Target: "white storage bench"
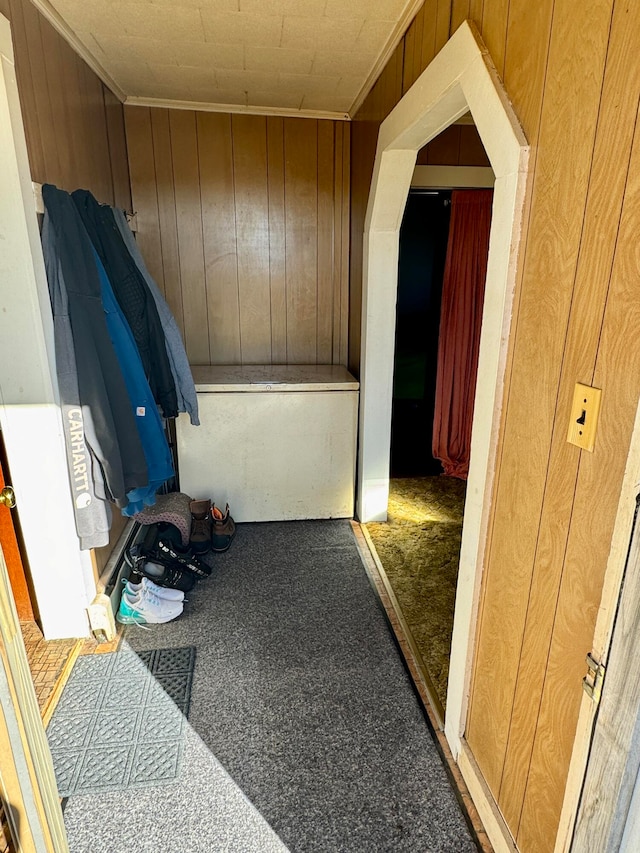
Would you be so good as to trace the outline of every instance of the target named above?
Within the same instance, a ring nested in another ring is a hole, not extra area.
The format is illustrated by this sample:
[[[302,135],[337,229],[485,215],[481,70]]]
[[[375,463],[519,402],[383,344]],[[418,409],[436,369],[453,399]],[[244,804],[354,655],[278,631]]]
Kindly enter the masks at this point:
[[[237,522],[349,517],[353,516],[358,405],[358,382],[342,366],[254,366],[192,366],[198,400],[201,426],[192,427],[186,414],[177,419],[177,440],[180,489],[194,498],[212,498],[222,509],[227,501]]]

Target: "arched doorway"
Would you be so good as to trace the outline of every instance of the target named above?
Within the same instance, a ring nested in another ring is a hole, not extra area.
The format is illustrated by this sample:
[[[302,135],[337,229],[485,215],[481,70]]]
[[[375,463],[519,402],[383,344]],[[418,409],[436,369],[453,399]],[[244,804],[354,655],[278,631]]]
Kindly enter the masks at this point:
[[[473,25],[465,21],[381,125],[365,224],[363,268],[360,428],[357,512],[361,522],[386,519],[388,494],[395,307],[397,284],[399,231],[418,150],[466,112],[471,113],[495,174],[494,200],[473,428],[473,437],[456,604],[445,732],[455,758],[459,755],[464,728],[476,614],[492,487],[514,292],[516,263],[527,174],[528,146],[488,54]]]

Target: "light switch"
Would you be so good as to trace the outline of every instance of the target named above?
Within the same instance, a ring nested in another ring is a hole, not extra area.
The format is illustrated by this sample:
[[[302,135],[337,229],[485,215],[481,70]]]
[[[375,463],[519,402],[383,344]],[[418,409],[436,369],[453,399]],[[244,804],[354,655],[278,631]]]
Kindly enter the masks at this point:
[[[574,392],[567,441],[589,452],[593,452],[602,390],[577,383]]]

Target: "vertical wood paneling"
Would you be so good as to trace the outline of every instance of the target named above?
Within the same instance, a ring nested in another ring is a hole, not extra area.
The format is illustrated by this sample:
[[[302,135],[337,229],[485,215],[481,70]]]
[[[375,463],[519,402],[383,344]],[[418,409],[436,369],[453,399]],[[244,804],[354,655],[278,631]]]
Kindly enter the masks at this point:
[[[640,389],[637,381],[638,359],[636,350],[625,345],[636,333],[640,322],[637,296],[631,283],[637,264],[637,231],[638,226],[640,158],[636,139],[632,161],[633,186],[628,186],[620,235],[622,244],[617,248],[610,300],[616,306],[607,311],[594,382],[605,388],[616,389],[616,401],[599,424],[600,456],[581,457],[568,549],[568,557],[565,563],[545,682],[545,690],[537,727],[535,745],[519,837],[532,850],[541,834],[535,822],[539,806],[552,813],[557,808],[552,798],[558,793],[558,780],[562,781],[561,771],[570,754],[570,746],[554,737],[554,729],[575,725],[581,696],[576,686],[585,671],[577,659],[576,646],[590,649],[601,592],[611,529],[626,459],[619,449],[628,447],[631,431],[629,425],[636,411]],[[560,706],[554,700],[559,690],[566,697]],[[621,375],[627,377],[627,369],[632,380],[620,382]],[[584,603],[584,608],[575,606],[578,599]]]
[[[64,137],[64,129],[69,123],[69,116],[63,94],[63,89],[58,83],[63,77],[63,70],[60,49],[60,40],[58,34],[45,22],[41,22],[41,29],[42,58],[45,73],[48,84],[49,101],[51,110],[51,120],[56,142]],[[72,169],[73,152],[70,146],[56,145],[58,153],[60,176],[70,174]]]
[[[414,53],[416,49],[416,29],[417,25],[415,17],[405,35],[403,40],[404,44],[403,84],[402,89],[403,94],[406,93],[413,83],[415,79],[413,76],[414,57]]]
[[[543,94],[544,90],[554,6],[553,0],[542,0],[534,4],[524,0],[510,0],[508,15],[508,27],[506,31],[508,42],[508,49],[503,50],[501,62],[501,71],[511,98],[530,145],[534,146],[534,157],[536,152],[535,145],[538,137]],[[496,41],[500,45],[503,34],[501,17],[499,31],[496,35]],[[532,43],[537,45],[536,51],[531,49]]]
[[[198,113],[197,122],[199,145],[202,216],[206,273],[206,282],[211,364],[241,363],[240,322],[236,220],[236,208],[234,182],[231,118],[228,114]],[[170,205],[171,199],[166,199],[165,204]]]
[[[421,165],[491,166],[475,125],[455,125],[448,128],[419,151],[416,162]]]
[[[16,75],[31,171],[33,180],[43,182],[46,174],[42,141],[36,104],[33,80],[30,72],[28,40],[29,36],[26,30],[21,0],[11,0],[10,15],[16,67]]]
[[[474,21],[474,22],[480,31],[482,28],[482,23],[484,4],[484,0],[470,0],[469,7],[469,18]]]
[[[289,363],[315,363],[317,349],[317,326],[316,321],[317,299],[317,127],[315,122],[308,120],[295,120],[285,124],[285,176],[287,264],[287,350]]]
[[[192,113],[127,106],[125,111],[134,204],[139,214],[138,238],[146,258],[152,251],[163,267],[156,273],[176,318],[182,324],[189,354],[194,363],[346,363],[347,354],[348,298],[349,150],[349,137],[341,123],[273,117],[236,116],[214,113]],[[388,82],[388,98],[400,88],[401,68],[398,52]]]
[[[333,194],[334,202],[334,220],[333,295],[333,314],[332,323],[333,327],[332,352],[331,362],[339,363],[340,359],[341,339],[341,331],[340,314],[342,305],[341,272],[343,261],[342,239],[343,233],[343,213],[342,196],[343,176],[342,159],[345,146],[344,140],[343,125],[335,125],[334,164],[333,174],[334,180]]]
[[[451,8],[452,0],[437,0],[437,5],[435,9],[436,15],[436,53],[439,52],[446,43],[449,37],[451,14]]]
[[[85,104],[80,92],[78,70],[81,61],[71,49],[62,49],[63,60],[60,87],[66,94],[66,104],[69,127],[74,129],[74,133],[68,134],[66,144],[73,156],[74,164],[74,172],[73,176],[75,186],[88,188],[90,184],[86,165],[89,155],[86,147],[91,143],[85,132]],[[122,117],[124,111],[118,101],[119,111]],[[126,149],[125,151],[125,167],[126,165]]]
[[[436,38],[437,20],[432,8],[429,13],[424,15],[422,40],[421,49],[421,59],[419,73],[422,73],[435,56],[436,52]]]
[[[269,272],[268,191],[267,166],[266,121],[265,117],[233,115],[232,120],[236,218],[241,352],[242,362],[248,364],[262,364],[271,362],[271,304]]]
[[[35,7],[29,2],[24,2],[22,6],[25,28],[28,35],[28,58],[24,57],[23,61],[28,61],[30,76],[33,82],[35,108],[38,118],[38,123],[42,140],[43,163],[46,180],[66,189],[58,155],[58,146],[62,141],[56,135],[53,111],[50,99],[44,56],[40,25],[42,19]]]
[[[639,348],[627,345],[636,337],[640,322],[637,288],[638,248],[637,236],[640,225],[640,124],[636,124],[612,274],[603,321],[593,383],[617,396],[603,410],[598,426],[597,447],[593,454],[582,454],[566,564],[557,617],[561,630],[556,632],[550,660],[550,673],[562,678],[558,665],[565,653],[572,654],[571,641],[574,634],[590,643],[596,611],[599,605],[604,562],[611,537],[612,519],[626,460],[620,449],[629,447],[633,422],[640,395]],[[617,759],[634,769],[637,759],[637,735],[630,741],[629,733],[637,724],[637,706],[631,711],[630,704],[637,699],[637,626],[627,587],[624,608],[617,616],[616,631],[619,644],[625,636],[635,660],[630,667],[624,655],[617,659],[612,649],[607,660],[607,679],[615,679],[619,689],[607,698],[609,726],[599,732],[600,759],[590,771],[592,777],[599,769],[607,786],[611,768],[601,751],[615,752]],[[612,831],[606,846],[613,851],[622,832],[625,797],[631,797],[629,770],[621,777],[614,775],[610,789],[590,798],[590,805],[604,825],[611,823]],[[586,619],[578,620],[579,614],[571,611],[571,599],[585,558],[594,569],[586,579]],[[535,750],[543,749],[549,739],[548,706],[544,703]],[[627,30],[631,40],[637,42],[638,28],[635,9],[621,9],[620,18],[629,18]],[[637,583],[637,544],[633,544],[625,582],[634,590],[634,574]],[[626,682],[627,696],[635,698],[622,705],[626,695],[620,696],[619,685]],[[533,796],[526,802],[524,820],[530,818],[533,802]],[[624,849],[634,849],[632,833]],[[613,805],[619,794],[616,812],[605,810]],[[620,706],[616,706],[613,697],[621,699]],[[606,708],[604,698],[599,714]],[[628,83],[633,86],[635,71]],[[597,818],[590,826],[597,827]]]
[[[481,31],[483,39],[488,49],[499,75],[503,78],[504,72],[507,28],[510,4],[510,0],[492,0],[484,6]]]
[[[335,352],[334,363],[346,365],[349,351],[349,298],[350,284],[349,279],[350,249],[350,208],[351,204],[350,191],[350,173],[351,169],[350,146],[351,124],[342,124],[343,139],[341,163],[342,171],[342,179],[340,199],[337,199],[337,204],[342,204],[341,250],[342,262],[338,280],[335,287],[340,290],[340,312],[336,322],[335,328],[339,330],[340,345],[339,352]],[[340,170],[336,162],[336,172]],[[339,156],[338,150],[336,156]]]
[[[17,78],[32,179],[41,183],[49,182],[68,190],[84,187],[91,190],[101,202],[113,203],[115,186],[124,206],[130,206],[126,150],[121,106],[111,93],[109,119],[105,113],[105,89],[102,83],[28,0],[8,0],[7,9],[12,29]]]
[[[130,179],[129,175],[123,109],[121,104],[109,89],[104,88],[104,96],[109,152],[111,167],[113,194],[113,205],[130,212],[132,208]]]
[[[383,109],[385,114],[389,112],[402,97],[403,75],[403,46],[402,41],[395,50],[391,57],[389,62],[384,71],[382,77],[384,93],[383,96]],[[416,79],[420,72],[418,71]]]
[[[334,326],[333,309],[334,291],[333,287],[334,265],[334,213],[335,209],[334,188],[334,122],[326,121],[317,121],[317,134],[318,155],[317,164],[317,258],[317,336],[316,363],[331,363],[333,354],[333,330]]]
[[[152,233],[157,234],[160,245],[154,252],[154,257],[148,261],[153,263],[153,276],[167,299],[178,324],[183,329],[183,314],[181,298],[181,285],[179,267],[179,257],[175,208],[175,197],[169,119],[167,110],[150,110],[151,143],[152,147],[150,153],[154,167],[151,177],[155,176],[156,188],[155,199],[151,193],[150,201],[153,209],[154,201],[157,208],[157,230],[154,215]]]
[[[450,34],[452,36],[459,27],[469,16],[469,0],[452,0]]]
[[[460,149],[461,125],[452,125],[447,128],[426,146],[427,160],[427,164],[432,165],[436,164],[441,165],[458,165],[460,162]]]
[[[422,59],[422,48],[425,17],[425,7],[423,6],[416,16],[413,23],[414,31],[414,39],[413,50],[408,57],[405,57],[405,62],[404,71],[409,70],[409,86],[413,84],[423,70]],[[395,104],[391,104],[390,109]],[[391,66],[390,62],[387,68]],[[400,99],[397,96],[396,101]],[[385,113],[390,110],[386,109]]]
[[[169,113],[170,134],[173,165],[178,243],[181,271],[185,347],[191,364],[209,364],[210,353],[207,296],[205,284],[205,274],[198,149],[195,112],[174,110]],[[149,198],[155,190],[155,180],[148,193]],[[132,182],[135,193],[136,181],[132,173]]]
[[[348,342],[349,256],[349,164],[350,142],[349,136],[350,124],[343,123],[335,125],[334,174],[334,203],[335,207],[334,224],[334,235],[333,306],[333,342],[332,363],[346,364],[348,356],[347,346]]]
[[[113,203],[113,190],[107,129],[104,96],[103,92],[104,88],[102,83],[86,64],[82,63],[85,75],[91,110],[89,131],[88,135],[92,136],[92,181],[91,186],[95,188],[96,197],[105,203]]]
[[[285,209],[284,174],[284,122],[283,118],[269,117],[267,121],[268,192],[269,198],[269,248],[270,270],[271,326],[271,355],[273,363],[287,363],[287,323]]]
[[[91,122],[93,107],[84,63],[75,62],[75,66],[77,90],[78,88],[80,110],[78,116],[78,137],[80,142],[79,173],[82,177],[81,183],[85,187],[93,187],[97,171],[97,165],[92,155],[91,148],[92,135]],[[101,197],[96,192],[97,198]]]
[[[468,741],[477,752],[490,788],[498,795],[509,731],[541,515],[557,395],[591,165],[594,134],[600,98],[610,18],[610,1],[594,4],[588,23],[579,16],[579,3],[556,6],[539,140],[539,147],[519,313],[519,334],[516,338],[503,449],[502,472],[496,498],[492,546],[486,572],[484,609],[476,659],[477,672],[485,671],[488,664],[495,675],[493,682],[476,678],[469,721]],[[536,377],[536,433],[523,438],[525,412],[529,402],[532,375]],[[566,527],[558,532],[566,542]],[[508,577],[501,568],[510,565]],[[541,826],[550,829],[542,815]],[[505,632],[512,640],[505,646]],[[559,169],[560,151],[564,168]],[[522,532],[514,538],[514,528]],[[528,485],[522,490],[523,477]]]
[[[148,108],[133,109],[125,108],[126,129],[130,140],[128,148],[132,189],[133,207],[137,214],[138,226],[137,242],[149,271],[161,288],[163,287],[162,268],[162,252],[161,248],[152,129],[150,112]]]
[[[622,12],[614,17],[594,152],[567,339],[564,350],[562,372],[550,462],[542,512],[516,697],[511,726],[521,734],[508,751],[503,782],[505,812],[513,812],[515,803],[521,803],[525,785],[523,765],[530,757],[522,745],[533,742],[537,727],[540,742],[545,742],[544,703],[540,718],[531,697],[540,696],[546,676],[545,696],[554,695],[560,690],[568,697],[574,694],[584,666],[584,656],[576,650],[590,646],[594,625],[584,612],[595,614],[597,603],[592,600],[588,610],[581,608],[580,629],[564,636],[573,636],[573,651],[564,647],[560,677],[564,683],[553,685],[545,667],[553,634],[567,630],[562,618],[548,608],[548,602],[562,596],[560,585],[564,573],[571,572],[572,563],[581,570],[599,553],[598,565],[605,568],[616,496],[606,511],[599,502],[587,501],[593,517],[578,524],[579,538],[566,544],[566,529],[575,526],[576,509],[585,493],[577,479],[579,469],[601,457],[585,455],[566,442],[566,418],[562,415],[569,410],[576,376],[591,382],[618,232],[640,86],[640,66],[630,60],[639,50],[640,17]],[[551,806],[553,790],[543,793],[536,782],[537,768],[554,763],[554,754],[566,760],[570,737],[564,743],[564,752],[553,749],[542,765],[534,756],[530,784]],[[599,496],[611,472],[608,466],[606,472],[599,471]],[[602,573],[589,572],[589,582],[601,588]],[[546,779],[562,780],[557,767]],[[576,723],[567,718],[566,726],[569,731]],[[582,632],[583,642],[576,641]]]
[[[480,166],[490,166],[490,162],[487,155],[475,125],[460,125],[459,150],[459,165]]]

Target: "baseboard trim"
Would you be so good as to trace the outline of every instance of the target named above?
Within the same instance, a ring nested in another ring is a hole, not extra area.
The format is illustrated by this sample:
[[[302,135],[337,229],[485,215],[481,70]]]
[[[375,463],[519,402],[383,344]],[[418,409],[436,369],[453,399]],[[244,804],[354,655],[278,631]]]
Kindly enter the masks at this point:
[[[491,843],[496,853],[517,853],[517,847],[492,795],[466,742],[462,738],[458,758],[458,766]]]

